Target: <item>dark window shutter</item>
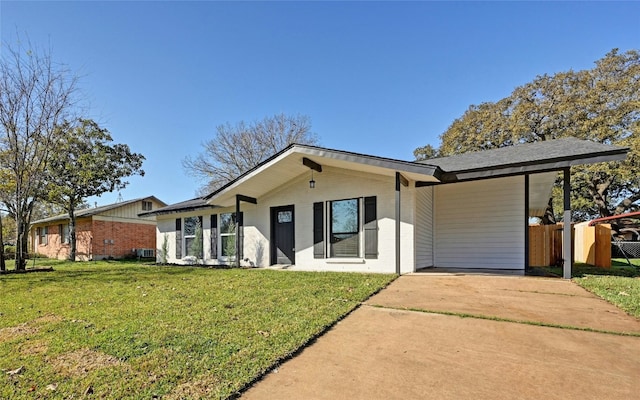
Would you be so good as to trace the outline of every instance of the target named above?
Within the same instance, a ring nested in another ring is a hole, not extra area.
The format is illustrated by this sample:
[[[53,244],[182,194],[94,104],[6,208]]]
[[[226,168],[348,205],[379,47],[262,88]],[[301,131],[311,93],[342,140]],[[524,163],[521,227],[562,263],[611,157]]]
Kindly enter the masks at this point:
[[[198,221],[200,229],[200,236],[195,239],[199,241],[200,254],[198,256],[199,258],[204,259],[204,249],[203,242],[204,238],[203,225],[203,218],[202,216],[198,216]]]
[[[243,246],[244,242],[244,231],[243,216],[243,212],[240,212],[238,217],[237,220],[237,230],[236,239],[238,242],[238,259],[241,260],[244,258]]]
[[[176,255],[176,259],[181,259],[182,257],[182,222],[181,218],[177,218],[175,221],[175,229],[176,245],[176,249],[175,251]]]
[[[210,216],[210,255],[211,259],[216,260],[218,256],[217,247],[217,215],[215,214]]]
[[[324,245],[324,202],[317,202],[313,204],[313,232],[314,254],[314,258],[325,258]]]
[[[377,217],[376,196],[364,197],[364,223],[365,245],[365,259],[377,259],[378,255],[378,232]]]

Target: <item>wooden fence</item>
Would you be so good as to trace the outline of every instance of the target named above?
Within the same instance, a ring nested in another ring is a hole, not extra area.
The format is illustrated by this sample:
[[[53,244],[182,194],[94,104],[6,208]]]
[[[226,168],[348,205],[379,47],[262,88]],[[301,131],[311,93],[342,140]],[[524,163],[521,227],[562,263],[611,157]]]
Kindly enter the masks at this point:
[[[603,224],[592,226],[584,223],[572,226],[572,245],[575,262],[581,262],[608,269],[611,265],[611,230],[610,225]],[[561,265],[563,258],[562,249],[563,223],[553,225],[529,225],[529,266],[536,267]]]
[[[529,225],[529,266],[534,267],[552,266],[561,265],[562,259],[562,234],[563,224],[557,224],[555,225]]]

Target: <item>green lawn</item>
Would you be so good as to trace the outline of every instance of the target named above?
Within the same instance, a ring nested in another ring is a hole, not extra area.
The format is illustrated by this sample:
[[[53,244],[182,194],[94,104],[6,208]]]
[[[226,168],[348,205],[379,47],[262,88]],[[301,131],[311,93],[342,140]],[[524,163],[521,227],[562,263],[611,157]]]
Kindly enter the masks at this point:
[[[640,259],[631,259],[631,267],[626,259],[613,259],[611,268],[599,268],[591,265],[580,263],[573,264],[572,277],[575,282],[586,289],[610,302],[635,317],[640,318]],[[554,276],[562,277],[562,268],[557,267],[539,268]]]
[[[574,281],[586,289],[612,303],[635,317],[640,318],[640,259],[630,259],[633,266],[629,266],[626,259],[613,259],[611,269],[607,270],[598,269],[594,267],[585,266],[574,272]]]
[[[96,398],[227,398],[308,342],[371,295],[394,279],[394,275],[334,273],[311,273],[287,271],[166,267],[120,262],[63,263],[48,261],[56,270],[52,272],[0,275],[0,390],[0,399],[81,398],[89,393]]]

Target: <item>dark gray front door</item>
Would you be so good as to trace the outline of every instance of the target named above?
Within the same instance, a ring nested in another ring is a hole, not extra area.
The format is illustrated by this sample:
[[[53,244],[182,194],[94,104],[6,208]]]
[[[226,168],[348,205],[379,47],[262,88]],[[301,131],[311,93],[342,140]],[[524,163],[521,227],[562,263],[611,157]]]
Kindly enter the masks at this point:
[[[294,205],[275,207],[271,208],[271,264],[295,264],[294,220]]]

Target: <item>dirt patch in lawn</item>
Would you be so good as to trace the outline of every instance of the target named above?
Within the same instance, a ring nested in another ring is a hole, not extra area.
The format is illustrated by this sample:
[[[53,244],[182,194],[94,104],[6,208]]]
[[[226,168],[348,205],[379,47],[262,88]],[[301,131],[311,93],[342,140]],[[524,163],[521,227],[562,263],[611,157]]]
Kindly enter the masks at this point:
[[[25,355],[38,355],[45,354],[48,350],[48,345],[46,341],[42,340],[31,340],[24,343],[20,348],[20,352]]]
[[[48,314],[28,322],[14,326],[0,329],[0,342],[9,341],[20,337],[37,334],[41,326],[50,323],[62,321],[62,317],[57,316],[53,314]]]
[[[58,373],[68,376],[82,376],[92,371],[104,368],[121,365],[121,362],[116,358],[106,354],[88,349],[80,349],[73,352],[63,354],[50,361]]]
[[[175,400],[189,398],[207,398],[214,397],[212,391],[220,385],[220,380],[212,375],[207,375],[205,376],[200,376],[199,379],[183,383],[179,385],[169,394],[163,397],[163,399],[170,400]]]

